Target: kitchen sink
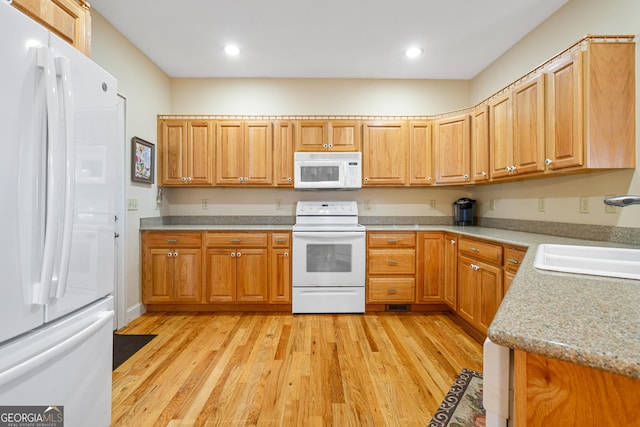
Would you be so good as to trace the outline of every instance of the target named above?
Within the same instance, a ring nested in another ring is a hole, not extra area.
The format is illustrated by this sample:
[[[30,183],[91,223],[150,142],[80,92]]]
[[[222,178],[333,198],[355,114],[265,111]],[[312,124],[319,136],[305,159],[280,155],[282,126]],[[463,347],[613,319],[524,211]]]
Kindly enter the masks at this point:
[[[534,262],[534,266],[539,269],[582,274],[635,279],[640,281],[640,249],[635,249],[589,246],[550,244],[542,244],[538,248]]]

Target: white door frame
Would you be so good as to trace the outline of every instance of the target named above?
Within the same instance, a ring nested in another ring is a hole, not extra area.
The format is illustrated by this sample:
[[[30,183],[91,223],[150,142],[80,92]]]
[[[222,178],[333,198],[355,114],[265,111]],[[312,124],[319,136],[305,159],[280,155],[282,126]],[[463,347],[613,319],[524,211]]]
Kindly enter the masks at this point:
[[[126,215],[126,148],[127,144],[126,131],[126,120],[127,114],[126,107],[127,99],[123,94],[118,94],[118,123],[116,155],[116,191],[115,210],[117,219],[115,222],[116,242],[115,247],[115,276],[114,291],[115,303],[114,330],[117,330],[127,325],[126,314],[127,308],[126,293],[126,246],[127,242],[126,229],[127,220]]]

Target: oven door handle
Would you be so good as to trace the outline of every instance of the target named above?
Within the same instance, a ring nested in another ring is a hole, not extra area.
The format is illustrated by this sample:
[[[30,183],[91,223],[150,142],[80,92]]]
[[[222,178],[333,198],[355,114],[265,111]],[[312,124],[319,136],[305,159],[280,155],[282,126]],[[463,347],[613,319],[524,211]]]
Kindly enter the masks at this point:
[[[327,239],[346,239],[356,237],[365,237],[365,232],[350,232],[346,231],[344,232],[293,232],[292,234],[293,238],[300,237],[308,239],[326,240]]]

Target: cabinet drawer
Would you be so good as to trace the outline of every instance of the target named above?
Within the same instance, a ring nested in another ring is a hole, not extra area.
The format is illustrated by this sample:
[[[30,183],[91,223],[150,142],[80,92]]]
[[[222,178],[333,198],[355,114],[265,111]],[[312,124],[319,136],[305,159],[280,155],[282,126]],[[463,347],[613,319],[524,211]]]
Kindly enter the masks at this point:
[[[414,300],[415,288],[415,280],[411,278],[369,278],[367,285],[367,298],[369,302],[389,302],[387,301],[397,302],[401,301],[406,302],[411,302]]]
[[[523,248],[505,247],[504,258],[504,265],[506,269],[513,272],[517,271],[521,264],[527,250]]]
[[[416,241],[415,233],[411,232],[400,233],[396,232],[372,232],[368,234],[368,247],[415,247]]]
[[[268,239],[267,233],[263,232],[253,233],[210,233],[208,232],[206,236],[206,243],[208,247],[267,247]]]
[[[461,237],[459,240],[459,252],[463,253],[476,259],[485,261],[493,264],[502,266],[502,261],[503,249],[501,245],[492,243],[466,239]]]
[[[202,242],[202,233],[198,232],[188,232],[145,232],[143,235],[143,243],[150,247],[200,247]]]
[[[288,233],[275,233],[275,232],[271,234],[271,244],[273,248],[285,248],[290,247],[291,243],[290,242],[290,234]]]
[[[383,274],[415,274],[415,249],[408,249],[386,250],[380,249],[382,250],[370,250],[368,253],[368,271],[370,275]]]

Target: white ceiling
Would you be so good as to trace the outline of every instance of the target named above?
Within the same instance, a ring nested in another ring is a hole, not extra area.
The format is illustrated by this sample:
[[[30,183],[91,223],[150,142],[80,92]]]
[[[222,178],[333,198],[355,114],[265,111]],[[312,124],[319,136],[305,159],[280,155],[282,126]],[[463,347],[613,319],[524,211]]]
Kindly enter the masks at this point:
[[[90,5],[171,77],[270,78],[370,78],[399,79],[471,79],[569,0],[560,0],[294,0],[92,0]],[[404,57],[403,51],[412,44],[424,48],[424,54],[415,60]],[[222,50],[226,43],[236,43],[242,50],[240,57],[227,57]]]

